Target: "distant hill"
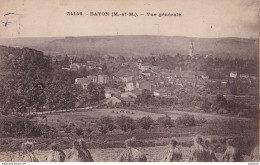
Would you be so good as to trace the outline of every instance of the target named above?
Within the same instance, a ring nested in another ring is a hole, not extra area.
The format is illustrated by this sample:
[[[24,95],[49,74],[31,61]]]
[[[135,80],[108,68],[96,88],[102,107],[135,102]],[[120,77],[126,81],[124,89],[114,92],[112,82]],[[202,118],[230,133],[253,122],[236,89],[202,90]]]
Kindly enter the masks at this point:
[[[28,47],[40,50],[46,53],[57,54],[65,54],[83,56],[86,54],[96,54],[117,56],[121,55],[126,56],[143,56],[164,54],[171,55],[175,55],[178,53],[182,55],[187,55],[188,53],[191,40],[193,40],[195,52],[193,53],[197,54],[224,57],[254,58],[259,55],[259,39],[231,38],[200,38],[159,36],[137,36],[91,36],[75,37],[53,38],[28,38],[6,39],[0,39],[0,44],[9,46],[24,47]]]

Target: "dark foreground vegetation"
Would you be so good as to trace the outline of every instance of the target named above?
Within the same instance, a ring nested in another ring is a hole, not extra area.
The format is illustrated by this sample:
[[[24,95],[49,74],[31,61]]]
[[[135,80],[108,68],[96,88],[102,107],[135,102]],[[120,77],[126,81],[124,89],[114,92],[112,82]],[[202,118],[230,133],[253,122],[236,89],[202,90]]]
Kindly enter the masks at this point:
[[[184,147],[191,147],[193,143],[192,139],[197,133],[211,138],[216,152],[224,152],[226,139],[231,137],[236,139],[237,145],[242,151],[243,154],[248,155],[253,147],[258,143],[258,131],[257,133],[258,127],[257,121],[225,120],[195,121],[191,115],[184,115],[175,120],[171,120],[168,116],[162,117],[155,121],[148,117],[144,117],[134,121],[131,117],[122,116],[115,118],[109,117],[109,116],[101,118],[85,125],[79,126],[73,123],[66,124],[62,123],[55,125],[55,127],[51,127],[46,124],[41,124],[35,122],[35,119],[27,119],[15,117],[9,117],[1,121],[12,122],[11,126],[7,127],[7,124],[1,122],[1,151],[18,151],[22,142],[26,139],[35,141],[35,149],[44,150],[49,149],[45,147],[54,142],[59,142],[64,150],[72,147],[72,140],[81,137],[86,139],[89,148],[120,148],[124,146],[124,140],[134,135],[138,139],[137,146],[142,147],[162,146],[168,144],[168,139],[172,137],[182,137],[179,144]]]

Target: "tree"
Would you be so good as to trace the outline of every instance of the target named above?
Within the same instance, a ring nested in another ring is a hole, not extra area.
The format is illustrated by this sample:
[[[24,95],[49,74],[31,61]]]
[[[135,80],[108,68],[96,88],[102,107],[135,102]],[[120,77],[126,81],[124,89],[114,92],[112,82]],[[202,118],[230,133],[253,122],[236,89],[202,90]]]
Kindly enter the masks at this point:
[[[142,117],[142,118],[138,120],[139,125],[144,129],[148,130],[151,126],[152,122],[153,124],[153,119],[149,116],[145,117]]]
[[[102,117],[98,122],[97,124],[98,128],[101,133],[105,134],[109,131],[113,131],[116,127],[113,120],[110,116],[105,116],[107,117]]]
[[[94,83],[90,83],[87,88],[88,91],[91,97],[91,101],[94,102],[98,102],[104,99],[105,99],[105,91],[103,86],[99,84]]]
[[[0,122],[1,122],[0,125],[1,136],[12,137],[20,137],[25,136],[28,131],[28,128],[32,127],[36,124],[31,121],[23,117],[16,116],[10,115],[1,119]]]
[[[102,66],[102,72],[105,74],[109,74],[107,64],[105,62]]]
[[[93,132],[93,129],[89,127],[87,129],[86,127],[86,131],[89,135],[90,134]]]
[[[142,92],[143,93],[139,96],[138,97],[136,101],[136,103],[141,103],[150,104],[150,103],[155,101],[154,97],[152,97],[152,92],[151,91],[147,89],[143,89]]]
[[[70,64],[70,60],[67,54],[62,62],[62,66],[66,68],[69,68]]]
[[[82,136],[83,134],[83,129],[79,127],[75,129],[75,131],[78,136]]]
[[[195,119],[193,115],[190,115],[186,113],[182,115],[177,118],[176,121],[177,125],[194,126],[195,124]]]
[[[124,56],[121,55],[117,57],[117,60],[121,62],[125,62],[126,60]]]
[[[116,118],[116,123],[121,130],[125,132],[129,130],[134,130],[135,128],[135,124],[133,119],[129,117],[125,116],[121,116]]]
[[[48,85],[46,92],[46,106],[49,107],[50,110],[54,110],[63,109],[74,108],[75,104],[77,101],[77,94],[78,94],[77,90],[77,86],[73,84],[74,85],[69,85],[65,84],[61,81],[56,81],[58,82],[54,82]]]
[[[203,104],[201,105],[201,109],[205,112],[210,112],[211,105],[212,105],[208,100],[204,100]]]
[[[157,120],[157,122],[165,127],[172,126],[173,124],[173,123],[170,116],[166,115],[165,116],[159,117]]]
[[[69,134],[70,134],[72,129],[70,128],[72,127],[68,126],[65,128],[65,134],[66,132],[69,139]]]
[[[0,59],[3,59],[6,64],[9,65],[4,65],[4,69],[6,74],[1,78],[0,83],[0,94],[1,92],[0,106],[1,112],[7,114],[13,112],[17,112],[26,113],[27,107],[38,108],[45,104],[45,95],[44,91],[46,86],[46,82],[51,79],[51,74],[52,70],[50,56],[44,56],[42,52],[27,48],[20,49],[18,48],[11,48],[1,47],[4,52],[2,52]],[[9,54],[16,54],[12,55]]]
[[[150,90],[144,89],[143,88],[141,97],[146,100],[146,99],[150,99],[148,98],[152,97],[152,92]]]
[[[217,96],[217,103],[218,103],[222,106],[220,107],[226,108],[227,106],[227,101],[225,97],[223,95],[219,94]]]
[[[57,65],[59,65],[59,63],[57,59],[55,61],[56,66]]]

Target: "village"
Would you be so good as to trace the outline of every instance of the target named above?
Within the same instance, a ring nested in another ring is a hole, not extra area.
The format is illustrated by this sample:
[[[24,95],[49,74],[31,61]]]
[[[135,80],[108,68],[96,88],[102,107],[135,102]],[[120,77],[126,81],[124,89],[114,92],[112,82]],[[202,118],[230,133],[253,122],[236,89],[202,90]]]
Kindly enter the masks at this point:
[[[149,94],[155,98],[165,98],[169,99],[177,104],[183,104],[186,98],[181,97],[186,94],[192,95],[206,96],[214,102],[217,94],[223,95],[228,101],[233,100],[231,101],[239,100],[239,98],[243,98],[243,104],[250,104],[250,106],[257,106],[257,96],[254,92],[256,91],[258,82],[258,77],[254,75],[250,75],[246,73],[238,73],[238,71],[234,70],[224,75],[224,77],[220,79],[212,78],[204,71],[199,71],[195,68],[185,70],[178,66],[173,69],[162,68],[159,66],[155,66],[148,62],[143,62],[142,58],[134,57],[125,57],[128,59],[112,58],[108,56],[105,56],[103,61],[97,61],[73,62],[73,56],[72,55],[68,67],[64,67],[61,69],[76,72],[90,72],[91,75],[75,78],[75,83],[87,91],[89,84],[99,84],[104,86],[105,98],[101,103],[110,107],[121,107],[124,105],[134,105],[138,96],[142,95],[144,90],[148,91]],[[207,59],[209,55],[202,56],[194,53],[194,49],[193,42],[191,42],[186,57],[190,60]],[[243,88],[248,90],[243,94],[236,94],[229,89],[238,81],[243,83]],[[104,72],[104,68],[107,70],[112,70],[110,73]],[[157,58],[156,54],[153,58]],[[247,102],[249,98],[251,101]]]
[[[192,161],[189,154],[193,144],[193,140],[199,137],[205,142],[209,139],[212,147],[216,153],[215,161],[224,161],[227,144],[230,138],[234,146],[240,150],[242,154],[237,161],[253,161],[250,155],[254,154],[254,148],[259,145],[257,139],[259,130],[258,119],[259,115],[258,86],[258,73],[256,69],[258,65],[255,59],[246,59],[228,58],[224,59],[206,54],[197,54],[192,41],[187,47],[187,54],[179,54],[171,55],[164,52],[151,52],[150,56],[145,57],[135,56],[119,56],[105,55],[95,52],[91,54],[78,54],[68,53],[64,55],[52,56],[40,51],[28,48],[16,48],[1,46],[1,63],[2,67],[0,83],[1,103],[0,128],[1,136],[0,151],[2,156],[0,159],[6,161],[26,161],[20,154],[21,147],[24,153],[29,151],[25,146],[30,144],[37,155],[34,161],[49,161],[49,152],[55,150],[59,145],[64,152],[65,157],[61,161],[76,161],[70,155],[75,152],[82,152],[74,150],[77,144],[87,145],[89,152],[93,157],[90,161],[115,161],[126,146],[126,150],[130,147],[125,144],[131,139],[136,142],[135,146],[142,150],[147,157],[142,161],[161,161],[170,139],[174,139],[183,152],[183,161]],[[202,161],[209,161],[206,156]]]
[[[71,149],[75,148],[74,143],[86,143],[93,157],[93,161],[114,161],[119,156],[119,152],[123,150],[125,142],[132,138],[137,139],[136,147],[143,150],[149,161],[160,161],[171,138],[175,138],[184,154],[184,161],[190,161],[189,152],[193,144],[193,140],[196,135],[201,134],[204,140],[211,139],[211,144],[216,153],[216,159],[221,161],[225,156],[226,142],[230,139],[234,139],[234,145],[240,149],[244,160],[251,160],[249,156],[258,142],[254,140],[258,135],[258,118],[259,114],[258,103],[258,72],[254,69],[258,66],[255,59],[243,59],[231,58],[224,59],[206,54],[197,54],[192,41],[187,47],[187,53],[171,55],[164,52],[152,52],[150,56],[145,57],[139,56],[115,56],[96,53],[82,55],[70,52],[64,55],[48,55],[47,53],[28,48],[16,48],[1,46],[2,52],[1,56],[3,67],[0,82],[1,104],[1,133],[2,142],[0,143],[1,153],[9,153],[0,158],[5,161],[14,161],[23,160],[19,154],[19,149],[28,144],[24,139],[33,139],[34,150],[39,161],[48,161],[49,148],[55,143],[60,145],[66,156],[65,161],[69,161]],[[99,156],[104,151],[105,155]]]

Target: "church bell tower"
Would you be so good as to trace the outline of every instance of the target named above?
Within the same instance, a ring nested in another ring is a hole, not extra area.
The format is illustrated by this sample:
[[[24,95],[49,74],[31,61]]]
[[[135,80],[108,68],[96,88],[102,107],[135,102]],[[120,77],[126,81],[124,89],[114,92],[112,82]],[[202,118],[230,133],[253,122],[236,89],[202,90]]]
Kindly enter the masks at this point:
[[[189,56],[193,57],[194,53],[194,50],[193,41],[191,41],[190,46],[189,52]]]

